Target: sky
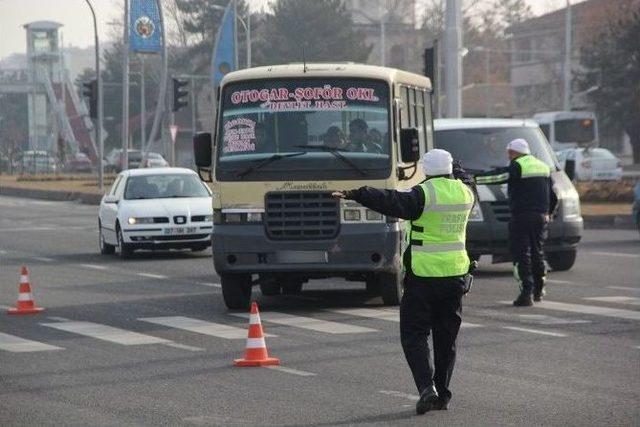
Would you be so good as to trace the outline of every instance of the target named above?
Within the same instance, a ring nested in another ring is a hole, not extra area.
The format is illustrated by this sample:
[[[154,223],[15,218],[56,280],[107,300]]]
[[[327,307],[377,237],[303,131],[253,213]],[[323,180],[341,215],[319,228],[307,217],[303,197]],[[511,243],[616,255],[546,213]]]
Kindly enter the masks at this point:
[[[90,12],[84,0],[0,0],[0,59],[16,52],[24,53],[26,47],[25,32],[22,27],[25,23],[42,20],[49,20],[58,22],[64,25],[61,32],[65,46],[87,47],[93,45],[93,25]],[[100,39],[106,40],[108,34],[114,30],[109,23],[115,20],[123,3],[122,0],[91,0],[97,14]],[[548,12],[564,6],[567,0],[526,0],[536,15]],[[253,10],[259,10],[268,4],[271,0],[247,0]],[[571,0],[573,4],[583,0]]]

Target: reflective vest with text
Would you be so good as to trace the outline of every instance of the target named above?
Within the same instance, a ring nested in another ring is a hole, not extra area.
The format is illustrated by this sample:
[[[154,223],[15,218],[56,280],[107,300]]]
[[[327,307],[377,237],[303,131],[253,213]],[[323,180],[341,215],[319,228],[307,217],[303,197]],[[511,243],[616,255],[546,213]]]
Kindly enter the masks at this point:
[[[521,178],[525,179],[529,178],[542,177],[550,177],[550,170],[549,166],[532,155],[526,155],[516,158],[515,160],[519,165],[521,169]]]
[[[411,267],[414,275],[420,277],[449,277],[467,274],[470,263],[465,246],[467,221],[474,202],[474,195],[470,188],[459,180],[440,177],[428,180],[419,185],[425,195],[425,206],[422,214],[418,219],[411,222]]]

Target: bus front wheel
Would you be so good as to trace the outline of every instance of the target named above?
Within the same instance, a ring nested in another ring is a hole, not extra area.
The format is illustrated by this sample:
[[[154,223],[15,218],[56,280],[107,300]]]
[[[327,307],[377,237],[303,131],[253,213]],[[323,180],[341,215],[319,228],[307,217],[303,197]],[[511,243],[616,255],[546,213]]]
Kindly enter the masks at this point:
[[[375,277],[376,284],[382,298],[384,305],[399,305],[403,292],[403,280],[402,273],[396,272],[388,273],[377,273]]]
[[[221,284],[223,299],[227,308],[234,310],[248,309],[251,296],[251,276],[248,274],[239,274],[225,274],[221,275]]]

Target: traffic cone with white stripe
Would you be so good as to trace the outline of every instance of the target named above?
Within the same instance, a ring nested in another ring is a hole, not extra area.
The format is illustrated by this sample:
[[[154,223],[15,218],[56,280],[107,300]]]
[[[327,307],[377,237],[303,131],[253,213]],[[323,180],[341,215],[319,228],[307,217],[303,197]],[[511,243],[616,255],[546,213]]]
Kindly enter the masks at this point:
[[[234,360],[234,366],[260,366],[279,365],[281,361],[277,358],[269,357],[263,332],[257,304],[258,303],[252,301],[248,335],[246,345],[244,358]]]
[[[19,285],[19,294],[17,303],[15,308],[10,308],[7,313],[20,315],[27,314],[33,314],[38,313],[44,310],[45,308],[37,307],[33,298],[29,281],[29,274],[26,266],[22,266]]]

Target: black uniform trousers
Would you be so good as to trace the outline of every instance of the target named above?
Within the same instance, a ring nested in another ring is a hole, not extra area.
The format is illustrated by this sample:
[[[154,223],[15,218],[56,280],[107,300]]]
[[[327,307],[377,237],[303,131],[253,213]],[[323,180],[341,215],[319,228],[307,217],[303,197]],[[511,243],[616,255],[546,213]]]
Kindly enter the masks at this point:
[[[532,293],[534,284],[542,286],[546,273],[545,260],[543,249],[543,243],[546,238],[547,232],[547,222],[544,214],[531,212],[513,214],[510,221],[509,227],[510,250],[515,267],[516,278],[520,281],[523,293]]]
[[[462,277],[430,278],[420,278],[408,273],[405,277],[405,289],[400,308],[400,327],[401,343],[419,393],[434,385],[440,397],[448,402],[451,398],[451,393],[448,387],[453,373],[456,355],[456,340],[461,323],[462,298],[464,283]],[[433,332],[434,359],[435,372],[431,369],[428,340],[429,332]]]

